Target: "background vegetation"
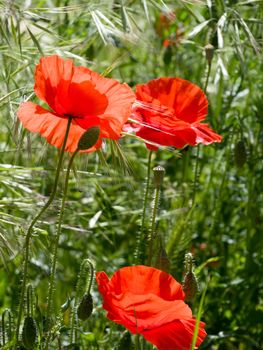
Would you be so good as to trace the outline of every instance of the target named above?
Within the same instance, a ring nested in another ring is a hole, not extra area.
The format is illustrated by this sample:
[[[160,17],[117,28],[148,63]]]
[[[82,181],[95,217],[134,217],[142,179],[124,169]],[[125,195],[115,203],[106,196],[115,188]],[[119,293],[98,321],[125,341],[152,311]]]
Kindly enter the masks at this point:
[[[55,54],[74,59],[76,65],[83,65],[134,86],[160,76],[177,76],[191,81],[203,88],[208,77],[207,94],[210,102],[208,122],[223,138],[223,142],[205,147],[189,148],[179,152],[171,149],[161,149],[154,154],[153,165],[163,165],[166,171],[158,219],[158,231],[163,235],[171,267],[171,272],[177,280],[182,281],[184,253],[190,251],[194,254],[201,292],[192,306],[196,315],[201,294],[207,288],[202,315],[209,336],[200,348],[213,350],[236,349],[241,350],[262,349],[263,339],[262,325],[263,319],[262,268],[263,264],[262,205],[262,148],[263,132],[262,109],[262,46],[263,2],[259,0],[156,1],[150,0],[109,0],[88,2],[79,0],[39,0],[17,1],[0,1],[0,192],[0,314],[9,307],[15,315],[18,306],[24,232],[30,220],[43,204],[51,191],[58,154],[56,149],[48,145],[38,136],[25,131],[17,121],[16,110],[24,99],[36,100],[33,90],[34,69],[41,56]],[[106,142],[101,153],[77,156],[75,171],[71,179],[61,242],[55,292],[57,309],[73,296],[81,263],[84,258],[92,259],[97,270],[104,270],[110,274],[119,267],[133,264],[137,233],[139,229],[143,191],[146,174],[147,150],[139,141],[126,137],[117,144]],[[43,326],[50,261],[50,250],[53,240],[60,196],[37,225],[31,247],[30,278],[35,291],[35,313],[40,333]],[[95,308],[91,318],[79,326],[81,345],[87,349],[112,349],[117,347],[123,329],[107,320],[95,286],[93,292]],[[69,342],[67,331],[70,321],[70,308],[60,314],[62,322],[57,329],[57,337],[63,341],[54,347],[75,348]],[[210,76],[204,48],[209,42],[215,49]]]

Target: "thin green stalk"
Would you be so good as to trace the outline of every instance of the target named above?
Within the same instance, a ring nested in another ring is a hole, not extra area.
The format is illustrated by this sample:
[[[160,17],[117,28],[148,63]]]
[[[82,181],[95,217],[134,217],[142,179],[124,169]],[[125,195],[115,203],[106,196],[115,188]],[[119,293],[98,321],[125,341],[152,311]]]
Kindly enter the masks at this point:
[[[207,72],[205,84],[204,88],[204,92],[206,95],[208,83],[211,71],[212,62],[208,62],[208,72]]]
[[[144,199],[143,204],[143,208],[141,226],[141,227],[138,235],[137,244],[135,257],[137,265],[139,263],[143,263],[145,258],[145,257],[142,251],[142,244],[144,241],[145,226],[146,218],[146,211],[149,193],[150,185],[150,184],[151,163],[153,151],[150,151],[148,157],[147,169],[147,173],[146,186]]]
[[[138,332],[135,337],[135,350],[141,350],[140,343],[140,336]]]
[[[195,164],[194,179],[193,194],[192,203],[192,207],[194,206],[195,202],[196,189],[198,180],[198,173],[200,149],[200,145],[197,145],[196,163]],[[211,62],[208,62],[208,72],[207,72],[205,84],[204,89],[204,93],[206,94],[208,83],[211,71]]]
[[[200,321],[202,315],[204,303],[206,292],[208,287],[209,281],[208,282],[205,288],[202,293],[201,300],[199,305],[198,312],[196,320],[196,323],[193,335],[191,347],[191,350],[193,350],[196,348],[196,344],[198,336]]]
[[[156,220],[158,208],[160,193],[160,187],[159,187],[155,189],[154,201],[153,205],[151,221],[151,227],[149,233],[149,247],[148,260],[148,264],[150,267],[152,263],[153,253],[153,247],[155,236]]]
[[[57,228],[54,245],[53,255],[52,260],[51,273],[50,277],[48,294],[47,307],[47,321],[50,322],[51,316],[53,298],[54,290],[54,280],[56,271],[57,257],[58,246],[61,233],[61,230],[64,213],[68,186],[70,171],[75,157],[79,150],[77,149],[72,155],[69,162],[66,173],[65,182],[62,200],[59,216],[58,221]],[[45,350],[49,348],[50,334],[51,336],[50,331],[48,336],[47,337]]]
[[[20,298],[19,309],[17,321],[16,334],[16,344],[18,344],[21,321],[23,310],[25,292],[27,280],[28,267],[29,259],[29,247],[34,225],[42,215],[48,208],[54,200],[57,189],[60,172],[63,159],[64,153],[69,132],[72,118],[68,118],[68,122],[65,135],[58,162],[56,172],[53,189],[48,200],[44,206],[40,211],[33,219],[31,223],[28,228],[26,235],[24,253],[24,259],[23,276],[21,293]]]

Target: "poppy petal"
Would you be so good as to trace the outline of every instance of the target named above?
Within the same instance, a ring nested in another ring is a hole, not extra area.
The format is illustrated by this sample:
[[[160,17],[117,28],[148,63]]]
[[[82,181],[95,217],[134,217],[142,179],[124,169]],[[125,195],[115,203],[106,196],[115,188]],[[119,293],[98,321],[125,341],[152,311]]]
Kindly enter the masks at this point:
[[[83,105],[81,110],[79,104],[79,91],[76,95],[76,99],[72,98],[76,102],[72,108],[72,110],[79,111],[78,115],[82,117],[75,120],[83,129],[89,127],[91,123],[90,119],[91,119],[96,115],[99,117],[100,121],[99,125],[101,129],[101,137],[106,138],[117,139],[119,138],[124,124],[130,115],[131,111],[131,106],[135,99],[135,95],[128,85],[119,83],[119,82],[113,79],[106,78],[84,67],[74,67],[74,75],[72,79],[72,85],[75,84],[79,86],[89,83],[97,88],[93,91],[93,95],[87,96],[88,98],[83,99]],[[93,103],[85,103],[90,99]],[[89,108],[90,104],[94,107]],[[89,89],[85,88],[85,92]]]
[[[196,145],[196,134],[194,130],[193,130],[189,127],[184,129],[178,130],[171,130],[171,132],[161,130],[159,131],[153,130],[150,128],[145,127],[136,133],[137,135],[145,140],[149,140],[157,145],[174,147],[179,149],[182,148],[187,145],[192,145],[192,146]]]
[[[119,294],[128,291],[132,293],[141,295],[144,294],[152,293],[166,300],[183,300],[185,296],[181,286],[172,276],[167,273],[152,267],[140,265],[138,266],[131,266],[125,267],[121,269],[114,273],[114,274],[109,282],[110,291],[114,291],[114,293]]]
[[[138,100],[145,98],[145,95],[151,96],[152,98],[159,101],[163,105],[174,109],[176,118],[183,120],[187,122],[191,123],[205,119],[208,111],[208,102],[204,93],[198,86],[186,80],[179,78],[159,78],[150,81],[146,84],[136,86],[136,96]]]
[[[108,100],[106,96],[98,91],[93,84],[89,81],[83,81],[85,82],[77,83],[71,82],[69,85],[67,97],[64,103],[64,107],[68,115],[75,116],[82,118],[91,118],[98,115],[103,114],[108,104]],[[60,101],[64,97],[59,95],[58,95]]]
[[[18,113],[18,117],[22,123],[25,128],[32,132],[38,132],[52,145],[61,148],[63,143],[68,122],[67,118],[61,118],[47,110],[43,108],[38,105],[31,102],[24,102],[19,108]],[[72,120],[69,133],[68,138],[66,145],[65,151],[70,152],[74,152],[77,148],[79,140],[82,135],[86,130],[83,129],[76,124],[74,120]],[[92,152],[99,148],[101,144],[101,139],[96,144],[96,145],[89,149],[84,152]]]
[[[168,323],[178,319],[188,319],[192,317],[192,312],[188,305],[182,300],[167,301],[151,293],[140,295],[136,295],[130,292],[127,292],[117,295],[110,293],[104,297],[104,302],[103,306],[105,310],[109,311],[110,319],[115,322],[122,324],[132,332],[134,333],[143,331],[143,330],[157,327],[161,324]],[[125,312],[121,311],[125,309]]]
[[[101,116],[103,128],[102,129],[102,137],[115,139],[120,136],[123,126],[126,122],[131,114],[132,103],[135,101],[135,95],[131,89],[127,84],[121,84],[117,81],[113,79],[105,78],[92,71],[91,74],[91,81],[96,84],[97,89],[103,94],[107,95],[108,103],[107,107],[105,110],[103,116]]]
[[[189,350],[191,345],[196,322],[193,318],[192,320],[175,321],[161,326],[157,328],[152,329],[143,331],[142,334],[144,338],[156,346],[160,350],[174,349],[179,350]],[[204,323],[200,322],[199,327],[198,336],[196,344],[197,348],[201,344],[205,337],[207,332],[203,329]]]
[[[35,85],[34,89],[37,96],[42,100],[48,104],[54,111],[60,115],[67,113],[62,103],[67,99],[68,90],[72,77],[73,77],[74,69],[72,60],[65,60],[56,55],[53,56],[43,57],[40,59],[40,63],[36,66],[35,77]]]
[[[222,137],[216,133],[211,129],[210,129],[208,124],[198,124],[200,123],[192,125],[192,129],[196,132],[197,136],[196,142],[198,143],[202,143],[206,145],[210,144],[214,142],[220,142],[222,141]]]

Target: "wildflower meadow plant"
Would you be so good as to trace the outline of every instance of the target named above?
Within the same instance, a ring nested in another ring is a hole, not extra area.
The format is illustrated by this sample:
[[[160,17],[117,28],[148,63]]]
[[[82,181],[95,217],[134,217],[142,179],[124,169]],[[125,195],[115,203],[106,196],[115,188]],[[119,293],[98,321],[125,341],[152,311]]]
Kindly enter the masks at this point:
[[[54,183],[54,187],[49,199],[45,205],[32,221],[27,231],[25,245],[25,252],[22,287],[16,333],[16,341],[19,342],[19,334],[24,302],[24,297],[27,279],[30,241],[34,225],[40,217],[52,202],[55,196],[64,153],[66,151],[73,153],[69,162],[66,174],[63,197],[60,210],[54,247],[47,305],[47,319],[50,323],[57,257],[57,253],[66,198],[70,170],[72,166],[74,158],[79,151],[86,152],[92,152],[101,146],[102,138],[119,139],[123,124],[128,120],[134,98],[134,94],[126,84],[121,84],[112,79],[105,78],[85,67],[74,67],[72,60],[64,60],[58,56],[41,57],[35,72],[35,92],[38,97],[49,105],[52,110],[47,110],[32,102],[24,102],[18,110],[18,118],[27,129],[33,132],[39,132],[51,144],[61,149]],[[50,332],[46,339],[46,350],[49,346]]]

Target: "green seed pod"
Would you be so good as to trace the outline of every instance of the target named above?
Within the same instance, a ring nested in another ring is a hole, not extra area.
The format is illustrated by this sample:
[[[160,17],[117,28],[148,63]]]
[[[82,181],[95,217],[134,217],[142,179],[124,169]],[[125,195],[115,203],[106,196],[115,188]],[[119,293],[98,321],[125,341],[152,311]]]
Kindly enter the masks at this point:
[[[78,318],[84,321],[88,319],[92,313],[93,307],[93,299],[91,294],[89,293],[84,295],[77,308],[77,310]]]
[[[27,316],[24,321],[23,329],[22,334],[22,340],[24,347],[28,350],[33,349],[36,342],[37,334],[37,329],[35,321],[32,316]]]
[[[155,186],[155,188],[160,188],[162,185],[164,177],[165,171],[165,170],[162,166],[158,166],[154,168],[153,169],[154,177],[153,181]]]
[[[186,296],[186,301],[193,301],[195,297],[199,290],[199,287],[197,278],[193,272],[189,272],[185,274],[185,275],[183,283],[183,290]]]
[[[99,138],[100,133],[100,129],[99,126],[94,126],[90,128],[81,136],[81,137],[78,143],[78,150],[86,150],[90,148],[96,144]]]
[[[207,44],[204,49],[205,49],[205,55],[207,60],[209,64],[211,63],[214,55],[214,46],[210,44]]]
[[[129,331],[125,331],[122,336],[117,346],[117,350],[130,350],[132,348],[132,344],[131,335]]]
[[[246,162],[247,158],[247,155],[245,143],[243,140],[239,140],[236,144],[235,146],[234,153],[234,158],[235,164],[238,168],[242,168]]]

